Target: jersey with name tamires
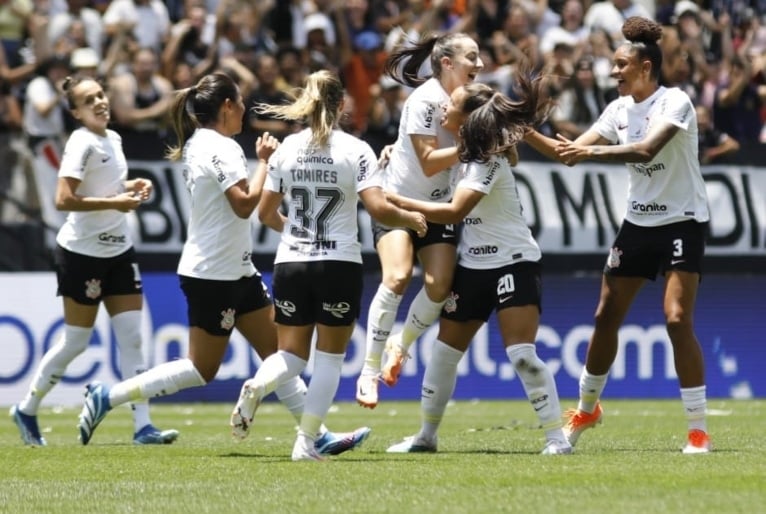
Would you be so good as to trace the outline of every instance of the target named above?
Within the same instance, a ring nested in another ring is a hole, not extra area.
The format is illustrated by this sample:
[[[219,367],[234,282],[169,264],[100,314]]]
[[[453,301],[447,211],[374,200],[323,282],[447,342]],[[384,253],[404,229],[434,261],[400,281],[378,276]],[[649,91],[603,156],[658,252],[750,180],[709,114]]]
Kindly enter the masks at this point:
[[[457,165],[427,178],[417,157],[411,136],[416,135],[433,136],[437,138],[439,148],[447,148],[455,145],[454,137],[441,126],[443,107],[449,100],[449,96],[436,78],[431,78],[415,89],[405,102],[400,121],[398,137],[393,147],[390,158],[384,173],[384,188],[410,198],[427,201],[449,201],[451,187],[451,174],[456,172]]]
[[[464,219],[464,224],[458,251],[460,265],[470,269],[494,269],[521,261],[537,261],[541,259],[541,251],[530,230],[523,215],[522,205],[511,166],[505,157],[494,155],[486,163],[472,162],[465,164],[460,173],[456,189],[471,189],[485,195]]]
[[[626,163],[630,174],[626,220],[639,226],[659,226],[691,219],[701,222],[709,221],[707,194],[698,159],[698,130],[695,109],[688,95],[677,88],[667,88],[660,86],[657,91],[644,101],[636,103],[631,96],[623,96],[610,103],[594,125],[594,129],[602,136],[613,143],[628,144],[641,141],[658,122],[668,122],[680,128],[649,163]]]
[[[72,132],[66,144],[58,174],[59,178],[73,178],[80,181],[75,193],[84,197],[111,197],[125,192],[124,184],[128,174],[128,168],[122,147],[121,137],[114,131],[108,129],[105,136],[101,136],[81,126]],[[70,211],[55,240],[61,247],[76,253],[98,257],[111,257],[122,254],[133,245],[128,225],[126,214],[115,209],[92,211]]]
[[[236,216],[225,194],[226,190],[243,180],[249,180],[247,162],[241,146],[234,140],[210,129],[198,128],[185,144],[182,153],[184,179],[191,198],[191,211],[188,223],[188,233],[177,271],[179,275],[210,280],[234,280],[253,275],[256,271],[251,259],[252,241],[250,220]]]
[[[320,148],[312,144],[310,128],[288,136],[269,159],[269,169],[264,189],[284,194],[287,207],[287,218],[274,263],[328,260],[362,262],[357,219],[358,193],[365,189],[380,185],[377,163],[373,150],[368,144],[340,130],[333,130],[327,146]]]

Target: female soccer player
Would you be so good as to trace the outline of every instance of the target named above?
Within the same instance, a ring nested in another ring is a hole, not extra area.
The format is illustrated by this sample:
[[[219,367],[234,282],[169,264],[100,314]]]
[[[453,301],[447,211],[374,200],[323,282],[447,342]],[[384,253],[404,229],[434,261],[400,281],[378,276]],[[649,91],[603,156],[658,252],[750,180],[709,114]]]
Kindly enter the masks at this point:
[[[309,127],[297,134],[288,136],[269,160],[269,170],[259,211],[262,222],[282,234],[275,260],[273,287],[279,351],[266,359],[253,378],[245,382],[231,418],[234,437],[246,438],[259,402],[279,384],[302,372],[310,356],[313,335],[316,331],[316,346],[312,376],[306,395],[306,403],[292,454],[292,460],[323,460],[315,449],[316,434],[330,407],[338,387],[344,355],[360,311],[363,280],[362,261],[357,222],[357,196],[372,217],[390,225],[405,227],[421,236],[425,234],[426,224],[423,214],[406,212],[387,202],[379,182],[376,157],[368,144],[336,128],[344,106],[344,90],[339,78],[326,70],[311,74],[295,102],[289,105],[258,105],[256,110],[287,120],[307,120]],[[278,212],[284,199],[287,206],[286,216]]]
[[[467,218],[475,221],[465,225],[459,248],[459,262],[454,275],[452,290],[442,311],[438,335],[423,377],[421,401],[422,423],[418,434],[390,447],[389,453],[434,452],[437,448],[437,434],[447,403],[455,389],[458,364],[476,333],[495,310],[507,355],[546,434],[546,443],[542,454],[569,454],[572,449],[562,430],[561,409],[553,375],[536,353],[534,344],[539,324],[541,307],[541,252],[526,223],[512,170],[518,159],[515,145],[523,136],[526,127],[538,124],[547,114],[549,103],[541,94],[541,83],[519,74],[518,79],[518,101],[513,100],[483,84],[471,84],[458,88],[452,94],[441,125],[458,135],[458,150],[463,164],[452,200],[447,203],[424,202],[399,196],[389,197],[400,207],[422,211],[429,221],[440,223],[458,223]]]
[[[701,273],[701,263],[704,252],[706,227],[709,217],[706,192],[698,161],[698,130],[695,109],[688,95],[679,89],[661,87],[658,82],[662,63],[662,53],[658,43],[663,31],[657,22],[641,17],[631,17],[625,21],[622,30],[626,41],[615,50],[612,76],[617,79],[619,98],[611,103],[593,126],[573,142],[561,137],[556,141],[531,130],[524,139],[538,150],[569,165],[588,159],[626,163],[630,176],[626,216],[609,253],[602,279],[600,300],[596,310],[594,331],[589,342],[585,365],[580,378],[580,400],[565,429],[571,444],[575,444],[583,431],[601,422],[603,411],[599,401],[618,348],[618,331],[635,297],[647,279],[654,280],[659,272],[666,278],[663,303],[668,334],[673,347],[682,400],[688,423],[688,437],[683,453],[707,453],[712,449],[706,426],[706,393],[703,355],[693,327],[693,314]]]
[[[372,301],[368,315],[365,363],[357,384],[357,402],[364,407],[375,408],[378,402],[378,381],[380,377],[389,386],[396,384],[410,346],[438,317],[449,292],[456,259],[457,231],[455,225],[430,223],[425,238],[419,238],[405,227],[376,223],[373,227],[375,243],[382,267],[382,280]],[[453,136],[439,125],[442,108],[456,88],[473,81],[483,67],[477,43],[464,33],[455,33],[432,37],[393,52],[386,64],[386,72],[401,84],[416,88],[409,96],[404,106],[398,135],[385,170],[385,189],[418,200],[449,201],[451,194],[451,176],[458,160]],[[402,297],[411,280],[415,256],[422,264],[424,285],[410,306],[402,332],[389,338]],[[418,71],[428,58],[433,75],[429,78],[418,77]],[[381,370],[381,358],[385,347],[388,356],[385,367]]]
[[[21,402],[10,409],[25,444],[43,446],[47,443],[40,433],[37,418],[38,407],[43,398],[61,379],[70,363],[88,347],[101,302],[107,309],[119,348],[120,369],[123,377],[128,378],[144,371],[140,328],[143,299],[141,278],[125,213],[135,210],[152,192],[152,183],[145,179],[127,180],[128,168],[120,135],[107,128],[110,118],[109,102],[101,85],[93,79],[67,77],[63,85],[72,115],[82,124],[68,139],[59,172],[55,202],[57,209],[70,212],[58,233],[55,260],[58,283],[58,294],[63,297],[64,315],[64,331],[62,339],[44,355],[27,394]],[[177,430],[160,431],[151,424],[147,402],[131,398],[135,432],[133,438],[134,444],[161,444],[173,442],[178,436]]]
[[[131,399],[168,395],[183,389],[204,385],[214,379],[225,353],[232,330],[236,327],[263,359],[277,350],[277,346],[271,298],[251,260],[250,216],[259,202],[266,173],[266,160],[277,146],[276,140],[266,133],[256,141],[256,152],[261,159],[252,178],[248,179],[247,163],[242,148],[232,137],[241,131],[245,107],[237,84],[225,73],[214,73],[204,77],[194,86],[179,92],[172,107],[173,122],[179,145],[169,151],[169,159],[182,160],[192,208],[187,237],[178,267],[181,286],[187,300],[190,329],[189,354],[187,358],[161,364],[134,378],[109,387],[99,383],[89,384],[79,424],[81,442],[87,444],[97,426],[110,409]],[[338,453],[356,446],[370,433],[367,427],[350,434],[331,434],[322,426],[317,426],[315,435],[320,453]],[[299,376],[276,384],[276,394],[297,419],[302,413],[306,387]]]

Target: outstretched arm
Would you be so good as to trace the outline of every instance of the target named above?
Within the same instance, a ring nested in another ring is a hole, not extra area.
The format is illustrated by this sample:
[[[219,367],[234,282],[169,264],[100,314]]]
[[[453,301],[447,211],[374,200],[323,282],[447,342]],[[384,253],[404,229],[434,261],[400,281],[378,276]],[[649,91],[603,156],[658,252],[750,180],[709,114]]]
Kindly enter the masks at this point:
[[[446,203],[433,202],[416,200],[398,195],[398,194],[386,192],[386,197],[394,204],[408,211],[417,211],[423,213],[429,221],[442,224],[455,224],[461,222],[471,211],[486,194],[467,188],[458,187],[455,192],[451,201]]]

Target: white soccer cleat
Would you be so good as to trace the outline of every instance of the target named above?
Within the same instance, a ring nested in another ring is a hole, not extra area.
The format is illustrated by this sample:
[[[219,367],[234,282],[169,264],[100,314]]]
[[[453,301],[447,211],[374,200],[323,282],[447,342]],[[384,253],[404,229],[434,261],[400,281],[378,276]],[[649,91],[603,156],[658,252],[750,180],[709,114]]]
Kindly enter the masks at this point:
[[[547,442],[544,448],[541,453],[543,455],[563,455],[572,454],[574,450],[572,446],[568,441],[564,440],[563,441],[552,439]]]
[[[242,440],[246,438],[252,425],[254,416],[262,400],[262,388],[253,387],[253,378],[244,382],[239,399],[232,413],[230,423],[232,430],[232,436],[238,440]]]
[[[366,408],[373,409],[378,405],[378,389],[379,375],[360,375],[357,381],[356,394],[357,403],[361,406]]]

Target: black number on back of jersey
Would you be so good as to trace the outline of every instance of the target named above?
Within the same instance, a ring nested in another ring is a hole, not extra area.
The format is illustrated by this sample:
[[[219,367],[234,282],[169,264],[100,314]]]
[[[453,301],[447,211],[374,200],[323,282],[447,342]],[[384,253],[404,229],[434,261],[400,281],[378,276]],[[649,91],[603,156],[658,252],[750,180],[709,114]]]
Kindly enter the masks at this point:
[[[344,198],[343,192],[339,188],[317,187],[313,195],[308,187],[296,186],[290,190],[296,221],[290,228],[291,235],[298,238],[310,238],[309,234],[313,232],[317,241],[325,240],[328,233],[328,228],[332,215],[336,212]],[[314,214],[318,208],[318,214]]]

